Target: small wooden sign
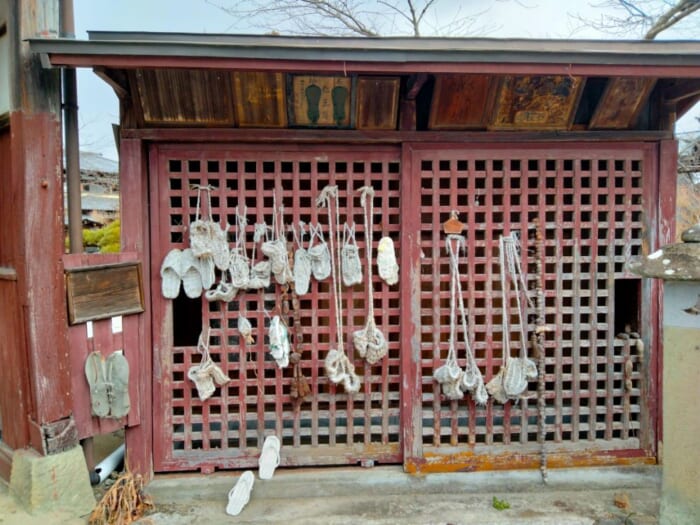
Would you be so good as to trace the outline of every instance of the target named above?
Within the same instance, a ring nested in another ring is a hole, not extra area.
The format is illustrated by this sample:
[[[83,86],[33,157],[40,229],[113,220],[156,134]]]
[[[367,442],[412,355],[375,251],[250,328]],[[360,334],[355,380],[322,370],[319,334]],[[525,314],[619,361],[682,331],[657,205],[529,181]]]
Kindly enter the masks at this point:
[[[355,77],[344,76],[298,75],[289,75],[288,80],[288,95],[291,99],[288,105],[289,111],[289,123],[293,126],[335,128],[352,128],[354,124],[355,92]]]
[[[93,320],[109,318],[117,316],[139,313],[144,311],[144,300],[142,282],[141,262],[129,262],[71,269],[65,270],[69,324],[73,325]]]

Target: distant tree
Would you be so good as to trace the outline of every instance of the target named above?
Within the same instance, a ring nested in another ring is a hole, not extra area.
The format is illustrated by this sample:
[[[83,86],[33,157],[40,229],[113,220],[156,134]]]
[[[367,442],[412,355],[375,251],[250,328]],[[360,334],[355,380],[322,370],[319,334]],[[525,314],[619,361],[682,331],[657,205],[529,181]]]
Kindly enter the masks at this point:
[[[692,15],[700,10],[700,0],[606,0],[589,4],[604,11],[599,18],[593,19],[576,14],[570,15],[585,26],[592,27],[605,33],[620,36],[633,36],[647,40],[653,40],[661,33],[673,27],[679,29],[682,25],[696,38],[698,33],[700,17]]]
[[[465,12],[461,6],[450,12],[454,4],[439,0],[234,0],[205,0],[211,5],[218,7],[236,19],[245,18],[248,24],[268,34],[287,34],[313,36],[356,36],[373,37],[395,35],[424,36],[428,34],[446,36],[484,34],[495,30],[483,24],[488,7],[475,12]]]

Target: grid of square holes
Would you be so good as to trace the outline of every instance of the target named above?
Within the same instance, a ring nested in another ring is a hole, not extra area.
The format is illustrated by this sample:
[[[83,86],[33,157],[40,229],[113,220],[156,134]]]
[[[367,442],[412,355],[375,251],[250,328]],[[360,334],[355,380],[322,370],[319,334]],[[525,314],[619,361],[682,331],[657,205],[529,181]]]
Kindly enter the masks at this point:
[[[366,323],[366,294],[364,282],[351,288],[343,287],[344,347],[364,385],[352,399],[325,377],[323,359],[336,340],[330,278],[320,283],[312,279],[309,292],[300,297],[300,317],[303,336],[301,369],[313,389],[310,399],[297,407],[290,397],[292,366],[280,370],[269,353],[267,332],[270,316],[280,312],[280,288],[274,284],[263,291],[240,292],[230,303],[200,301],[195,303],[200,316],[183,337],[176,334],[183,326],[173,326],[175,343],[159,361],[168,365],[163,374],[167,379],[155,406],[163,406],[165,455],[157,469],[184,468],[247,468],[256,464],[265,435],[278,434],[285,449],[283,464],[335,464],[370,459],[388,463],[402,461],[399,445],[399,286],[388,287],[378,276],[374,267],[375,322],[389,341],[388,357],[371,368],[352,353],[351,334]],[[161,213],[162,252],[153,255],[161,260],[170,248],[187,248],[186,226],[195,219],[196,192],[191,185],[211,185],[213,219],[235,224],[236,207],[245,208],[248,225],[244,234],[249,257],[252,253],[254,223],[272,224],[274,203],[284,208],[284,224],[321,224],[328,242],[328,210],[315,207],[316,196],[328,184],[339,185],[340,222],[356,223],[356,238],[362,260],[366,261],[364,224],[358,189],[370,184],[375,188],[374,255],[381,235],[391,235],[399,252],[399,166],[397,150],[377,148],[370,152],[336,152],[307,150],[284,152],[272,148],[240,151],[211,148],[192,150],[160,148],[160,177]],[[195,342],[202,325],[211,329],[210,353],[232,381],[204,402],[199,401],[194,384],[187,379],[187,370],[200,359]],[[242,314],[251,322],[256,343],[248,345],[238,336],[237,320]],[[188,308],[182,297],[175,300],[173,309]],[[235,227],[229,230],[229,244],[235,243]],[[289,325],[294,325],[290,299]],[[175,312],[176,325],[185,317]],[[257,245],[256,261],[263,257]]]
[[[625,274],[624,266],[631,256],[639,255],[643,237],[643,151],[612,152],[606,156],[585,157],[581,152],[562,153],[555,160],[536,153],[482,152],[422,152],[415,153],[420,172],[421,323],[420,327],[422,382],[422,430],[416,437],[427,452],[463,444],[505,446],[516,443],[521,451],[537,441],[536,381],[529,382],[531,398],[503,405],[490,400],[485,407],[477,407],[469,395],[458,401],[445,400],[431,374],[443,362],[448,351],[450,306],[449,263],[445,250],[442,226],[453,209],[459,211],[467,243],[466,255],[460,258],[460,273],[469,322],[470,341],[486,383],[497,373],[503,362],[502,324],[503,302],[507,305],[513,356],[519,351],[519,320],[512,295],[503,300],[499,278],[498,235],[517,232],[522,244],[522,265],[528,272],[530,289],[534,292],[536,275],[534,230],[536,220],[544,233],[546,324],[554,330],[546,334],[546,440],[562,446],[584,440],[596,448],[639,448],[643,407],[642,354],[634,343],[614,336],[625,328],[639,333],[645,329],[636,322],[640,318],[639,281]],[[465,349],[460,339],[458,350],[460,365],[464,365]],[[533,330],[535,314],[525,320]],[[615,326],[628,320],[628,327]]]

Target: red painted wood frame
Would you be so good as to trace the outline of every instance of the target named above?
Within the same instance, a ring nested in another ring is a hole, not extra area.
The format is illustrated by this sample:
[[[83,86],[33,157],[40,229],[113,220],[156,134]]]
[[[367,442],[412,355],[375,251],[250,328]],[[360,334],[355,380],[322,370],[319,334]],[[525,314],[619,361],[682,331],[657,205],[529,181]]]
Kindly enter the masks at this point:
[[[478,407],[470,397],[457,401],[446,400],[430,376],[446,357],[449,332],[449,269],[441,226],[454,208],[466,226],[467,251],[460,265],[472,347],[486,382],[497,373],[503,362],[503,337],[501,333],[504,304],[499,282],[498,235],[516,232],[522,241],[522,265],[528,272],[528,284],[535,289],[534,228],[537,220],[545,237],[544,288],[546,303],[546,376],[545,447],[551,466],[567,466],[655,461],[658,336],[657,288],[626,272],[625,265],[630,258],[657,245],[658,168],[657,146],[640,144],[590,145],[517,145],[467,147],[410,145],[404,153],[402,171],[412,173],[411,184],[404,185],[402,222],[405,281],[411,282],[411,297],[404,302],[411,311],[411,331],[402,333],[403,347],[411,347],[411,359],[403,359],[409,387],[402,392],[405,463],[407,471],[435,471],[537,467],[540,461],[537,428],[536,382],[530,382],[530,397],[503,405],[492,401]],[[508,310],[511,346],[519,348],[517,312],[512,301]],[[616,337],[627,321],[642,337],[644,347]],[[460,364],[465,364],[464,346],[458,346]],[[624,388],[626,378],[631,379],[631,388]]]
[[[460,401],[444,401],[431,374],[445,356],[449,321],[447,265],[440,225],[455,208],[467,225],[468,252],[463,261],[463,284],[477,360],[487,382],[498,370],[503,360],[500,336],[502,310],[499,287],[497,242],[499,233],[519,232],[523,243],[523,264],[533,279],[532,227],[536,218],[545,233],[545,294],[547,303],[546,382],[547,387],[546,448],[553,466],[655,462],[658,341],[657,288],[624,272],[628,258],[658,245],[659,171],[657,145],[632,143],[565,145],[553,143],[526,145],[406,145],[399,169],[397,149],[329,148],[311,146],[247,147],[200,145],[152,147],[151,153],[152,237],[152,273],[157,276],[162,258],[170,248],[186,246],[185,227],[194,218],[195,194],[187,185],[208,183],[215,187],[214,217],[229,220],[237,202],[248,204],[249,222],[271,219],[273,188],[286,209],[286,223],[303,219],[325,223],[311,201],[329,180],[354,189],[370,181],[387,181],[389,192],[382,200],[376,223],[401,240],[401,293],[377,294],[378,326],[390,330],[390,364],[376,377],[365,368],[362,372],[379,383],[371,395],[350,401],[327,384],[321,365],[334,328],[325,286],[315,285],[310,303],[302,301],[308,370],[315,386],[311,405],[295,412],[288,396],[289,373],[279,373],[266,356],[260,333],[254,350],[239,348],[234,325],[240,307],[260,329],[266,324],[260,308],[275,310],[275,293],[248,296],[231,308],[201,307],[202,318],[212,326],[214,359],[235,379],[232,385],[203,404],[185,378],[187,368],[198,359],[193,344],[173,346],[173,305],[160,296],[160,279],[153,279],[155,342],[154,405],[165,407],[154,418],[155,470],[246,468],[253,465],[264,435],[272,432],[283,435],[285,465],[353,463],[365,459],[392,462],[403,460],[410,471],[532,467],[538,464],[540,447],[536,439],[537,413],[535,399],[476,407],[468,396]],[[346,295],[346,336],[363,323],[364,292],[361,288]],[[636,320],[645,345],[644,352],[616,336],[622,319]],[[359,223],[356,200],[346,199],[340,209]],[[357,166],[358,174],[335,173],[337,162]],[[625,363],[632,362],[632,389],[624,389]],[[400,399],[402,423],[398,429],[396,408]],[[514,341],[518,322],[510,311]]]
[[[399,431],[399,392],[401,387],[399,343],[399,286],[386,286],[374,272],[375,320],[389,342],[389,355],[379,365],[369,367],[351,353],[351,333],[364,327],[366,320],[366,292],[363,284],[343,289],[343,316],[345,347],[363,383],[360,393],[351,397],[325,377],[323,359],[336,340],[329,280],[312,282],[310,292],[299,299],[303,334],[302,369],[312,388],[311,400],[295,407],[289,395],[292,368],[279,369],[267,350],[267,329],[269,318],[280,310],[279,289],[274,285],[264,291],[241,292],[229,303],[187,300],[183,295],[174,301],[165,301],[160,293],[161,279],[152,280],[154,327],[154,405],[161,408],[154,413],[154,465],[156,470],[247,468],[255,466],[265,435],[278,434],[283,444],[282,465],[350,464],[370,460],[386,463],[402,462]],[[163,257],[172,249],[188,247],[187,227],[195,218],[197,192],[192,185],[211,185],[211,209],[215,220],[236,224],[236,206],[249,222],[244,235],[248,255],[252,256],[254,223],[272,224],[274,207],[284,206],[284,224],[321,224],[328,243],[328,210],[316,208],[315,199],[324,186],[338,184],[340,223],[355,223],[357,244],[364,259],[365,236],[359,188],[370,183],[375,189],[374,248],[382,235],[391,235],[400,251],[399,212],[400,191],[399,148],[391,147],[354,148],[190,145],[152,147],[150,155],[152,208],[152,274],[158,276]],[[194,384],[187,377],[187,370],[202,358],[197,351],[197,337],[202,326],[211,328],[210,350],[212,357],[233,380],[205,402],[200,401]],[[256,344],[244,345],[236,329],[238,316],[243,315],[252,323]],[[186,336],[174,330],[184,323],[189,326]],[[229,244],[236,242],[235,227],[229,230]],[[205,198],[201,205],[205,217],[209,210]],[[263,258],[258,244],[256,259]]]

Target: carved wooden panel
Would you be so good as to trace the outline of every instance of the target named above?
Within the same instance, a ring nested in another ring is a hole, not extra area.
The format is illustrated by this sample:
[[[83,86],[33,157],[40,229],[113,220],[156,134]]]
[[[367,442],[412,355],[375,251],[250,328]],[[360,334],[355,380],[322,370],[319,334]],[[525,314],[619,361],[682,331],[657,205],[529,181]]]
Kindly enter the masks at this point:
[[[591,119],[589,127],[593,129],[627,129],[634,125],[640,112],[656,82],[655,78],[640,78],[616,77],[610,79]]]
[[[354,78],[346,76],[297,75],[291,75],[288,80],[289,112],[289,120],[291,125],[308,127],[319,127],[348,128],[353,127],[354,105]]]
[[[273,128],[286,127],[287,123],[285,88],[285,79],[283,73],[259,72],[233,72],[233,80],[235,99],[235,110],[236,120],[239,127],[254,127]]]
[[[358,99],[356,115],[357,129],[387,129],[391,130],[396,129],[400,83],[400,79],[396,77],[359,77],[358,82]]]
[[[495,87],[497,83],[493,76],[487,75],[457,74],[437,75],[435,82],[434,93],[430,112],[429,125],[431,129],[475,129],[485,128],[493,112]]]
[[[495,130],[504,129],[519,129],[564,130],[570,128],[584,82],[584,78],[560,75],[549,76],[506,76],[502,81],[499,89],[496,112],[490,128]]]

